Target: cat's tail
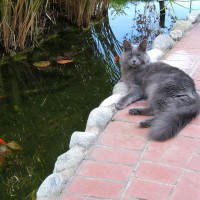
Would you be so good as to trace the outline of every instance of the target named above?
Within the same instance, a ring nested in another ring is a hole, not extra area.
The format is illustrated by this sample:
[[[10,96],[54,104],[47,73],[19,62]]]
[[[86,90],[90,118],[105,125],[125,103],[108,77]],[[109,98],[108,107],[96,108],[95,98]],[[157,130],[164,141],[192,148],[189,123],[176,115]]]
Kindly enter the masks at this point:
[[[179,131],[183,128],[195,117],[200,113],[200,101],[199,97],[197,97],[194,103],[190,105],[183,107],[180,108],[173,111],[165,112],[162,113],[156,117],[151,126],[150,134],[149,135],[150,139],[158,141],[164,141],[177,135]]]

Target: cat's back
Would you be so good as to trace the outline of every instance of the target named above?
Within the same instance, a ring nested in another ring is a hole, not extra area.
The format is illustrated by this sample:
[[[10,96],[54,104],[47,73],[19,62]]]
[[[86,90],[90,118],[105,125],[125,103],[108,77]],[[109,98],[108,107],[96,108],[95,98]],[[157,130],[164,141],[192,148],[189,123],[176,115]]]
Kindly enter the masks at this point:
[[[147,71],[146,78],[148,79],[152,79],[153,82],[153,80],[156,82],[160,83],[171,82],[175,84],[179,84],[182,82],[186,84],[187,83],[194,85],[194,82],[192,78],[183,71],[175,67],[171,66],[168,64],[161,62],[157,62],[149,64],[148,69],[148,73]]]
[[[163,98],[171,97],[175,96],[179,94],[190,94],[195,92],[195,87],[194,82],[191,77],[181,70],[175,67],[173,67],[165,63],[159,62],[155,62],[157,63],[152,63],[148,66],[148,70],[146,74],[145,75],[143,83],[143,88],[145,96],[151,98],[162,94]]]

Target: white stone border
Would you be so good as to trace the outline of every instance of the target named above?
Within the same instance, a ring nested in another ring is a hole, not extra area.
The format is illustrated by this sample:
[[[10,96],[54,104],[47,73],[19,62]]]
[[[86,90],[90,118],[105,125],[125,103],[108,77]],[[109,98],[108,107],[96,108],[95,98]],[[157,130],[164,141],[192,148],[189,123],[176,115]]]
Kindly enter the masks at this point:
[[[68,151],[58,157],[52,174],[47,177],[40,186],[37,192],[37,200],[58,200],[60,196],[62,191],[73,175],[76,171],[82,161],[85,157],[90,146],[93,145],[98,137],[112,119],[112,118],[117,111],[115,105],[119,100],[128,90],[126,86],[123,82],[119,82],[114,86],[112,95],[104,100],[99,106],[91,111],[88,118],[85,132],[79,132],[77,131],[72,134],[70,143]],[[163,34],[156,37],[152,45],[152,49],[148,52],[153,63],[158,60],[170,49],[177,43],[186,31],[190,30],[196,23],[200,22],[200,12],[191,12],[188,16],[186,21],[182,20],[178,21],[174,24],[173,29],[168,36]]]

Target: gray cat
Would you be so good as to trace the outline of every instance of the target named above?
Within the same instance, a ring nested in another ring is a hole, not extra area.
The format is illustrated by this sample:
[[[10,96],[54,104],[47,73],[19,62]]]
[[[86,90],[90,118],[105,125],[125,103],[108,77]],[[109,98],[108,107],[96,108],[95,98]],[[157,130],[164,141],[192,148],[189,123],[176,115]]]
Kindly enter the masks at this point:
[[[139,123],[141,127],[147,127],[151,126],[149,137],[154,140],[163,141],[173,137],[195,117],[200,113],[200,98],[196,91],[194,82],[187,74],[180,70],[167,64],[160,62],[151,63],[146,49],[148,41],[144,40],[137,46],[133,46],[126,39],[123,44],[124,50],[120,58],[121,72],[122,75],[121,79],[129,88],[128,94],[121,98],[119,102],[115,105],[117,109],[122,109],[126,106],[141,99],[147,99],[150,107],[142,108],[133,108],[129,110],[129,113],[133,115],[140,115],[155,116]]]

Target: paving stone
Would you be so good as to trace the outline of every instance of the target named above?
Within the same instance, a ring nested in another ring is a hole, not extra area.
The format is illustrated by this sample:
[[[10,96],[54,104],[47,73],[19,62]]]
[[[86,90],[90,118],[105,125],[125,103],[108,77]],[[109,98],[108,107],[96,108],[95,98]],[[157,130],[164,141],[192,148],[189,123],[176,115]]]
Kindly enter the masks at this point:
[[[193,74],[193,79],[196,80],[200,81],[200,72],[195,72],[194,76]]]
[[[193,156],[189,163],[187,168],[193,170],[195,170],[200,172],[200,155],[193,155]]]
[[[67,194],[62,196],[62,200],[95,200],[96,198],[85,197],[83,196],[77,195],[73,195]]]
[[[197,148],[198,144],[198,140],[193,138],[185,137],[179,135],[174,141],[173,145],[166,151],[164,157],[163,155],[162,163],[173,166],[180,167],[185,167],[191,157],[195,152]]]
[[[200,132],[199,127],[200,129],[199,125],[191,124],[189,124],[182,130],[181,131],[179,134],[186,136],[197,138],[200,138]]]
[[[177,180],[180,175],[181,169],[179,168],[172,167],[168,166],[160,165],[153,163],[145,162],[141,162],[135,174],[135,178],[136,177],[153,181],[157,181],[159,182],[171,184],[175,184]]]
[[[129,165],[136,165],[141,155],[141,151],[130,150],[126,149],[115,148],[103,146],[95,146],[92,150],[87,157],[87,159],[90,159],[98,161],[104,161],[114,163],[124,164]]]
[[[148,181],[138,179],[134,179],[131,183],[126,193],[125,194],[124,200],[131,200],[136,199],[153,200],[165,200],[169,197],[170,193],[172,190],[172,186]]]
[[[197,150],[196,153],[196,154],[200,154],[200,142]]]
[[[160,163],[162,160],[164,154],[170,147],[173,143],[174,139],[170,139],[170,140],[163,142],[164,143],[160,142],[152,141],[149,143],[147,148],[143,155],[142,159],[148,161]]]
[[[83,177],[76,177],[71,183],[67,189],[64,193],[70,193],[75,194],[86,195],[90,197],[102,198],[119,199],[123,191],[125,186],[123,183],[108,181],[104,180],[94,179]]]
[[[171,200],[199,200],[200,194],[200,188],[199,190],[200,182],[200,173],[196,172],[194,172],[186,171],[181,178],[180,181],[174,191],[172,196]]]
[[[94,177],[98,178],[111,180],[118,181],[128,181],[130,176],[131,176],[132,171],[132,167],[124,165],[117,164],[111,163],[102,162],[92,161],[85,161],[82,165],[80,170],[79,170],[78,174],[83,176]]]
[[[147,142],[147,140],[146,138],[148,133],[148,129],[141,128],[137,125],[133,123],[115,122],[111,122],[113,123],[109,123],[109,124],[100,137],[98,141],[98,144],[107,146],[123,148],[139,150],[143,150]]]

